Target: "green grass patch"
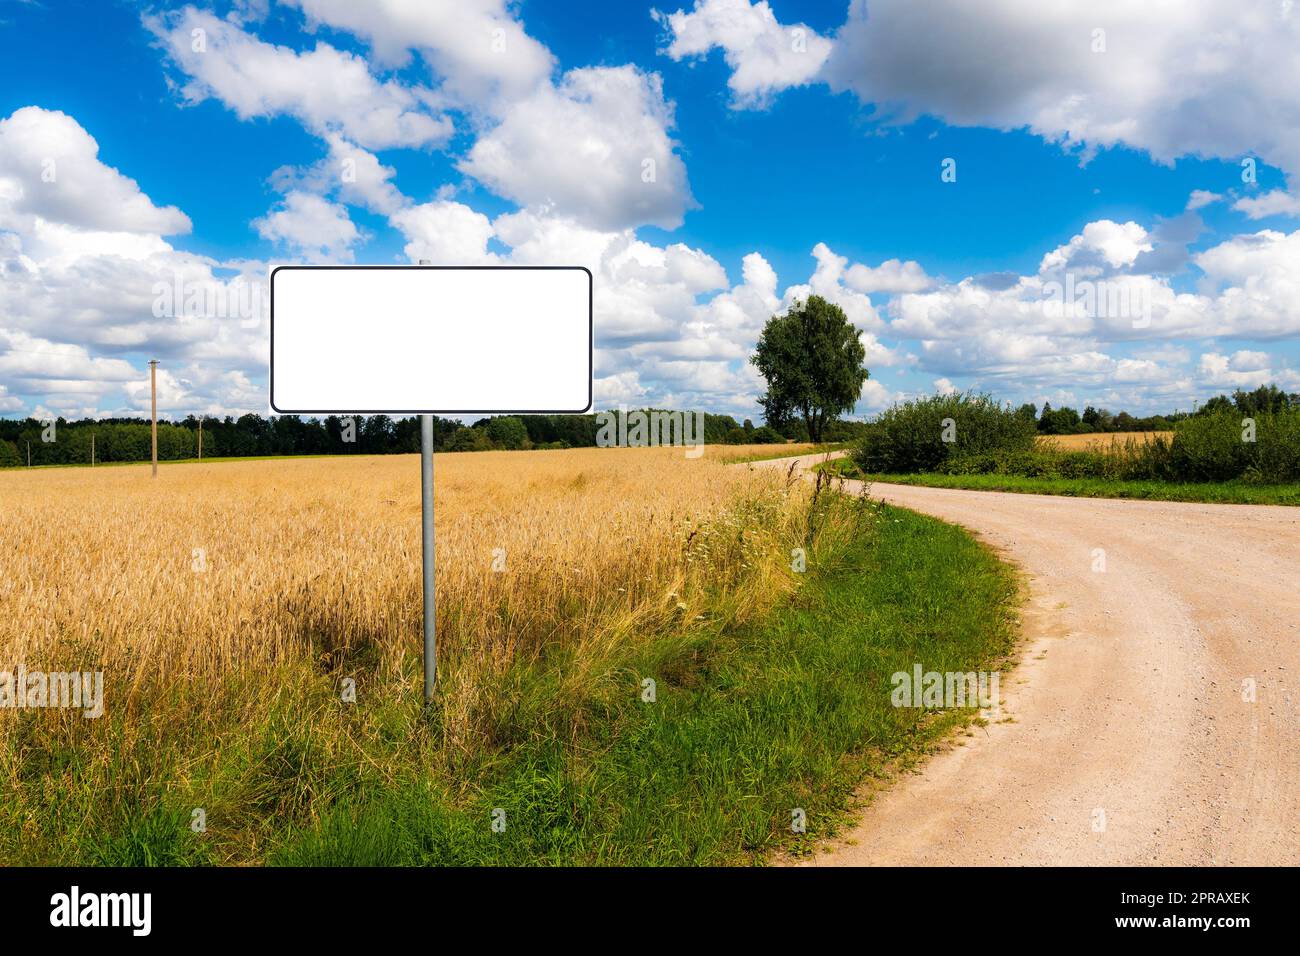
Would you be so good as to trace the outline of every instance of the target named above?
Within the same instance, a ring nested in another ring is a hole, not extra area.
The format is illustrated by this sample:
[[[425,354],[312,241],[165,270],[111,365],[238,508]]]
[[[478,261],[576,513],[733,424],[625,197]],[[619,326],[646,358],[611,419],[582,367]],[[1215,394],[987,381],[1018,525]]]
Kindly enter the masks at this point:
[[[1157,480],[1033,477],[999,474],[862,474],[850,458],[834,460],[821,466],[835,474],[868,481],[930,487],[1065,496],[1240,504],[1300,505],[1300,483],[1260,484],[1243,481],[1209,482],[1173,482]]]

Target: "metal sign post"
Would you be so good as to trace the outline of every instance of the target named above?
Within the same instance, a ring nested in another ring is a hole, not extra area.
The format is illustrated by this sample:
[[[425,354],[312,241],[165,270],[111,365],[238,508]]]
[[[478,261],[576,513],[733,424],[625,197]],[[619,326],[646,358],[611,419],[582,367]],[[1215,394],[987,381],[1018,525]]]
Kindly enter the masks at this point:
[[[424,698],[427,704],[432,701],[437,677],[436,644],[434,501],[433,424],[432,415],[422,414],[421,419],[421,443],[422,537]]]

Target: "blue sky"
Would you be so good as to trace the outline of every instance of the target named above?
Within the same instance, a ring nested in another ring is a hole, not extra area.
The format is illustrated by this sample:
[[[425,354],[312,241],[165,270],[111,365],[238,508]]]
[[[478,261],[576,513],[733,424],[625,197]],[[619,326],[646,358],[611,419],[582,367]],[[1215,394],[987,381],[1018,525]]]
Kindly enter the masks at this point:
[[[473,0],[453,4],[330,0],[197,4],[0,0],[0,414],[137,414],[147,406],[145,360],[160,356],[167,413],[265,411],[265,317],[157,306],[156,283],[206,291],[262,281],[270,261],[581,262],[597,277],[597,403],[654,403],[754,415],[761,383],[744,361],[766,317],[813,292],[838,301],[863,332],[871,378],[856,413],[866,416],[904,395],[973,387],[1007,399],[1160,411],[1270,380],[1300,391],[1300,202],[1288,188],[1300,163],[1300,16],[1287,1],[1081,4],[697,1],[689,5]],[[1045,301],[1066,281],[1121,296],[1122,316],[1082,303],[1054,313]]]

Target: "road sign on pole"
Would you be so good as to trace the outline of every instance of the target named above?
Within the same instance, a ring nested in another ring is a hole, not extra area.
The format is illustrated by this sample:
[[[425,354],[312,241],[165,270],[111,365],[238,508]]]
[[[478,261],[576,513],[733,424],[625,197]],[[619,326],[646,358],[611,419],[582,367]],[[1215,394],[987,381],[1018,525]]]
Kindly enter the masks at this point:
[[[270,406],[279,414],[419,414],[421,427],[422,570],[424,613],[424,693],[431,700],[436,682],[434,552],[433,415],[582,414],[592,405],[592,276],[580,266],[420,266],[279,266],[271,269]]]

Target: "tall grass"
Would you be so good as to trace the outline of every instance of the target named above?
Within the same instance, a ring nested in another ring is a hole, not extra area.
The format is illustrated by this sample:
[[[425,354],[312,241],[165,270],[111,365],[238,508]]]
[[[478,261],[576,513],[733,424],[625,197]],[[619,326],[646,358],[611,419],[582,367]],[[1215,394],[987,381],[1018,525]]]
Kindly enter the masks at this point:
[[[392,456],[168,466],[151,482],[147,466],[0,474],[0,669],[103,670],[106,715],[30,710],[0,712],[0,849],[8,860],[123,863],[261,860],[279,832],[312,824],[340,795],[390,784],[415,768],[436,805],[454,806],[472,798],[475,776],[529,741],[589,741],[635,691],[639,674],[681,659],[706,632],[755,620],[796,587],[790,550],[844,531],[837,513],[810,513],[809,490],[776,474],[684,458],[681,448],[585,450],[438,456],[436,510],[440,696],[430,713],[420,706],[420,580],[418,458]],[[210,834],[200,839],[186,824],[197,807],[206,813]],[[356,705],[342,700],[343,679],[355,680]]]
[[[962,530],[917,514],[861,501],[829,496],[800,592],[779,611],[743,627],[711,629],[684,653],[637,660],[638,672],[657,675],[660,695],[652,706],[625,692],[602,712],[602,720],[580,744],[569,748],[535,736],[483,782],[468,813],[452,813],[417,780],[339,800],[319,821],[276,848],[272,860],[288,864],[469,864],[473,863],[708,864],[759,861],[781,845],[805,851],[849,817],[848,795],[862,780],[914,759],[947,731],[976,717],[972,709],[926,712],[890,705],[891,675],[921,662],[942,672],[1000,668],[1014,641],[1015,575]],[[496,834],[486,826],[495,807],[508,814],[509,828]],[[791,809],[806,811],[807,834],[791,835]]]

